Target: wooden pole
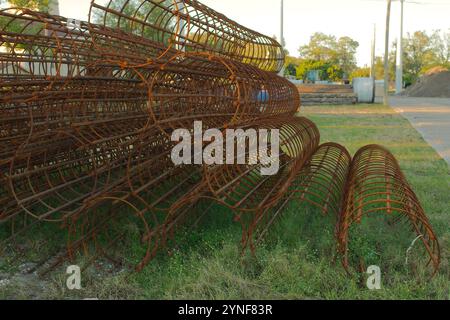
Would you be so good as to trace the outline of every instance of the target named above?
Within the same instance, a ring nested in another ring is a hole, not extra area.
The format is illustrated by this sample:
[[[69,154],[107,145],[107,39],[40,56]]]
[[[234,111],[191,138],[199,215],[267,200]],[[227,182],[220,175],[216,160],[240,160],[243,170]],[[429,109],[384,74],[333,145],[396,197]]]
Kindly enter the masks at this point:
[[[281,44],[282,48],[282,50],[285,50],[285,45],[286,45],[284,41],[284,0],[281,0],[281,5],[280,24],[280,39],[279,43]],[[284,77],[285,68],[283,66],[278,75],[282,77]]]
[[[392,0],[387,0],[387,5],[386,26],[385,48],[384,67],[384,104],[385,106],[389,106],[389,100],[388,96],[389,92],[389,79],[390,81],[389,72],[389,42],[390,26],[390,22],[391,8]]]
[[[396,79],[396,93],[399,94],[402,92],[403,88],[403,42],[404,20],[404,0],[400,0],[401,4],[401,23],[399,40],[397,46],[397,58]]]
[[[374,28],[372,44],[371,51],[371,72],[370,77],[371,77],[375,79],[376,75],[375,74],[375,69],[376,51],[376,24],[374,24]]]

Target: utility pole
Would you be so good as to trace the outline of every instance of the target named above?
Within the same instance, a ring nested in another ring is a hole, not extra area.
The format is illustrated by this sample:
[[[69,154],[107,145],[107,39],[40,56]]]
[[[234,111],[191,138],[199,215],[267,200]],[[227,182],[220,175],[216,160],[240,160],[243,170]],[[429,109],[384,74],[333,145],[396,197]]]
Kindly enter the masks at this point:
[[[281,0],[281,5],[280,24],[280,43],[282,47],[282,49],[283,51],[285,47],[284,34],[284,0]],[[284,65],[279,74],[279,76],[284,77]]]
[[[391,8],[392,0],[387,0],[387,5],[386,26],[385,47],[384,68],[384,104],[385,106],[389,106],[389,100],[388,96],[389,92],[389,42],[390,26],[390,22]]]
[[[280,43],[284,50],[285,45],[284,36],[284,0],[281,0],[281,7],[280,24]]]
[[[59,16],[60,14],[59,4],[59,0],[50,0],[48,4],[48,10],[49,14]]]
[[[376,99],[376,73],[375,69],[376,51],[376,30],[377,32],[376,24],[374,24],[374,31],[372,43],[371,54],[371,63],[370,76],[372,80],[373,86],[373,92],[372,103],[374,103]]]
[[[374,24],[374,31],[372,43],[371,52],[371,72],[370,77],[375,79],[376,78],[375,69],[376,50],[376,24]]]
[[[186,9],[185,4],[182,0],[178,5],[177,9],[178,11],[178,23],[177,27],[178,29],[177,42],[176,49],[179,51],[184,52],[186,51],[186,47],[185,47],[188,34],[187,25],[186,21],[182,15],[185,14]]]
[[[403,88],[403,42],[404,20],[404,0],[400,0],[401,6],[401,21],[400,34],[397,46],[397,53],[396,80],[396,93],[399,94],[402,92]]]

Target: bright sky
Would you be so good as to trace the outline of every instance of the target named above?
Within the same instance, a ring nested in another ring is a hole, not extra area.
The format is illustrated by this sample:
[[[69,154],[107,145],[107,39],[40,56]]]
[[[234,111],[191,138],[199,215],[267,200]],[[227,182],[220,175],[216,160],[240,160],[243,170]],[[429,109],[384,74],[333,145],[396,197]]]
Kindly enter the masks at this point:
[[[377,55],[384,55],[384,41],[386,6],[386,1],[382,0],[285,0],[285,35],[286,45],[291,55],[297,56],[299,47],[307,43],[311,34],[318,31],[337,36],[349,36],[358,41],[360,45],[357,58],[359,65],[369,64],[371,40],[373,32],[373,25],[377,23]],[[280,19],[280,0],[200,0],[205,4],[218,11],[222,12],[230,18],[250,28],[270,36],[276,35],[279,39]],[[435,29],[450,30],[450,0],[413,0],[424,4],[405,3],[405,32],[413,32],[419,30],[426,30],[430,31]],[[82,20],[87,20],[91,0],[60,0],[60,7],[61,15]],[[398,36],[400,27],[400,5],[399,1],[393,1],[392,18],[391,40],[395,40]]]

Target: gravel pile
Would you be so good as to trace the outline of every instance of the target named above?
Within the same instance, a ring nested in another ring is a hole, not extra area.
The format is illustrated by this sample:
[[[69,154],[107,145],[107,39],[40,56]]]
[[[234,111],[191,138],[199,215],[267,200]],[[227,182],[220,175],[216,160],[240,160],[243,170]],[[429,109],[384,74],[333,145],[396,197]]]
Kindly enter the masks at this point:
[[[431,97],[450,98],[450,71],[441,68],[437,68],[430,71],[419,79],[417,83],[407,89],[404,93],[405,96],[414,97]]]

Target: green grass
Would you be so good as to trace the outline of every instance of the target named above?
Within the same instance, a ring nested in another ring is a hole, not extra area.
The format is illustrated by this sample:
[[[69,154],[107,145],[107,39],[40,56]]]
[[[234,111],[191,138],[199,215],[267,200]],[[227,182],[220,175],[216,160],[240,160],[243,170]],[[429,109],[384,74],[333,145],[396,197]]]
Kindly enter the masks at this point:
[[[369,144],[382,144],[393,152],[422,203],[440,240],[442,251],[442,264],[440,273],[430,281],[419,249],[413,249],[409,265],[405,265],[405,252],[415,235],[400,227],[387,226],[384,222],[373,219],[352,231],[352,249],[364,258],[366,262],[378,264],[382,270],[382,291],[369,291],[365,285],[365,278],[356,275],[348,276],[338,262],[333,262],[335,250],[334,229],[334,218],[321,215],[320,211],[308,205],[294,202],[285,210],[283,218],[271,231],[266,240],[256,252],[256,257],[241,256],[241,228],[229,213],[220,208],[214,208],[194,232],[182,232],[168,251],[161,252],[142,273],[126,273],[110,276],[103,274],[99,276],[92,267],[83,279],[84,290],[75,293],[64,290],[64,276],[63,271],[52,276],[50,287],[43,296],[57,298],[94,297],[109,299],[125,298],[152,299],[449,299],[450,215],[450,172],[448,166],[411,126],[409,122],[388,108],[378,105],[305,107],[300,114],[313,120],[321,131],[322,143],[331,141],[343,144],[353,154],[360,148]],[[143,253],[143,248],[134,240],[125,250],[128,262],[137,262]],[[16,293],[2,293],[8,297]]]

